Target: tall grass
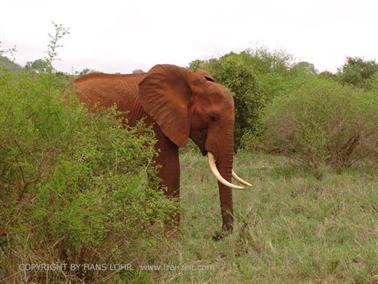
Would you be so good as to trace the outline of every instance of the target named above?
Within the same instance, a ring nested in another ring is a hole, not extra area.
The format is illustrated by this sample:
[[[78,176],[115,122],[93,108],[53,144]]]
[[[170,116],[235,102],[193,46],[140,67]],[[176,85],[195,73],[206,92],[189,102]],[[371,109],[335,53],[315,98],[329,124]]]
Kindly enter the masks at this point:
[[[183,220],[181,228],[182,233],[172,244],[172,251],[167,252],[170,256],[170,261],[179,268],[175,271],[155,271],[152,275],[158,282],[179,283],[367,283],[376,283],[378,275],[378,219],[376,202],[378,198],[378,180],[377,169],[364,166],[337,174],[328,171],[320,182],[306,172],[291,165],[285,157],[265,155],[253,155],[243,152],[238,154],[235,167],[240,175],[253,183],[253,187],[246,191],[234,191],[236,230],[233,235],[220,242],[211,241],[211,236],[221,225],[218,195],[215,178],[209,172],[206,159],[199,155],[188,152],[181,159],[183,172],[182,199]],[[185,265],[192,265],[193,269],[185,270]]]

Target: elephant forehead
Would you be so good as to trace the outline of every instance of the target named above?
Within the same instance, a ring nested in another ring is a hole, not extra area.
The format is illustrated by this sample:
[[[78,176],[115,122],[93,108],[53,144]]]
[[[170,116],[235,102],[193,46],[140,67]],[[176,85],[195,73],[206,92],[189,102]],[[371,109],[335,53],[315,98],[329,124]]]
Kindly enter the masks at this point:
[[[233,98],[231,94],[228,90],[224,88],[223,90],[217,89],[216,89],[209,93],[207,97],[210,102],[211,103],[220,108],[233,109],[234,107],[234,102]]]
[[[232,100],[232,95],[229,89],[222,85],[218,83],[214,82],[209,82],[209,94],[216,96],[218,96],[225,100]]]
[[[206,114],[217,113],[234,113],[234,108],[233,99],[229,100],[221,97],[222,96],[212,95],[211,94],[193,104],[192,109],[195,112],[206,115]]]

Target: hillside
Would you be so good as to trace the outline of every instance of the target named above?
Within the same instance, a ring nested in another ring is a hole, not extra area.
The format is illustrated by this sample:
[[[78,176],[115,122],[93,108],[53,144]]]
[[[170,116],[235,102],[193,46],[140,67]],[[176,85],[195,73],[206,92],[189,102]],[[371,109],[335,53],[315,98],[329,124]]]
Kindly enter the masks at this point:
[[[0,66],[10,70],[14,70],[14,71],[22,69],[22,67],[16,63],[11,61],[9,58],[2,56],[0,56]]]

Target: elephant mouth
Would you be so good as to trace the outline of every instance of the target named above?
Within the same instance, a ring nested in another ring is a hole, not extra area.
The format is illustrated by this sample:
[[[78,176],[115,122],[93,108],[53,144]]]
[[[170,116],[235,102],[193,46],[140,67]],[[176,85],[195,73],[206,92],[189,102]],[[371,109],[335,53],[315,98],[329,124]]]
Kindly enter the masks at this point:
[[[200,141],[202,142],[198,144],[196,143],[197,144],[202,155],[202,156],[206,156],[208,153],[207,148],[206,150],[205,142],[206,140],[202,141]]]
[[[232,175],[234,179],[235,179],[243,185],[235,185],[229,182],[224,178],[222,176],[217,168],[215,161],[214,155],[210,152],[207,153],[209,164],[209,166],[212,172],[219,182],[228,187],[235,189],[245,189],[245,186],[253,186],[248,182],[246,181],[241,178],[232,170]]]
[[[206,156],[208,152],[205,145],[206,143],[207,137],[207,133],[205,133],[203,138],[200,140],[202,140],[199,146],[201,152],[203,156]]]
[[[198,147],[202,155],[202,156],[206,156],[208,152],[206,148],[207,133],[204,131],[199,131],[201,132],[196,131],[192,131],[194,132],[191,132],[190,136],[192,140]]]

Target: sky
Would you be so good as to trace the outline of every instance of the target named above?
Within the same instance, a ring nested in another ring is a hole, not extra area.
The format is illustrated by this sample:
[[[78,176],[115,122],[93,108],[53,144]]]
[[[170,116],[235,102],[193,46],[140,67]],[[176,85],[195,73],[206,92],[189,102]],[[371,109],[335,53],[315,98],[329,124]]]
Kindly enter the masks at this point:
[[[378,60],[378,0],[361,0],[357,1],[345,0],[215,0],[125,0],[121,1],[111,0],[102,1],[72,0],[0,0],[0,32],[1,50],[16,46],[15,61],[21,64],[46,56],[48,34],[53,32],[52,21],[70,29],[70,33],[60,43],[64,46],[58,50],[59,61],[54,62],[54,66],[57,70],[71,73],[87,68],[98,71],[128,73],[136,69],[147,70],[156,64],[167,63],[186,66],[195,59],[207,59],[221,56],[229,52],[239,52],[247,49],[266,48],[271,51],[283,51],[293,56],[296,62],[307,61],[314,64],[317,70],[334,72],[345,63],[346,57],[361,57],[367,60]]]

